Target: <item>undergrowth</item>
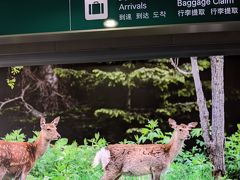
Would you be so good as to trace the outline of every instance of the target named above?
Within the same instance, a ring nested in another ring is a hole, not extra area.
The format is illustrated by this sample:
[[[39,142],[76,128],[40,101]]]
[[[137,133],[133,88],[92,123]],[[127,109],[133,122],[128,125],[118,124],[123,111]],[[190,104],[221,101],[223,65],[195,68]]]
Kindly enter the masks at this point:
[[[75,141],[71,144],[68,143],[68,139],[64,138],[57,141],[54,145],[50,146],[46,153],[39,159],[38,159],[27,180],[97,180],[102,176],[103,172],[100,166],[94,169],[91,166],[92,161],[96,152],[103,147],[107,145],[107,141],[103,138],[100,137],[99,133],[96,133],[93,139],[85,139],[83,145],[78,145]],[[183,149],[181,153],[179,154],[165,174],[162,175],[162,179],[167,180],[212,180],[212,166],[208,159],[204,153],[204,145],[201,140],[201,129],[194,129],[192,132],[192,136],[196,141],[196,145],[190,150]],[[222,179],[239,179],[240,155],[240,125],[239,130],[231,136],[226,138],[226,158],[227,176]],[[131,141],[125,140],[119,143],[134,143],[138,144],[143,143],[166,143],[170,140],[171,133],[163,133],[158,127],[157,121],[149,121],[149,124],[141,130],[139,134],[135,136],[135,140]],[[21,130],[16,130],[11,133],[6,135],[4,139],[10,141],[24,141],[26,137],[21,132]],[[151,176],[133,177],[123,176],[120,180],[149,180]],[[33,142],[37,138],[38,132],[34,132],[34,136],[27,141]]]

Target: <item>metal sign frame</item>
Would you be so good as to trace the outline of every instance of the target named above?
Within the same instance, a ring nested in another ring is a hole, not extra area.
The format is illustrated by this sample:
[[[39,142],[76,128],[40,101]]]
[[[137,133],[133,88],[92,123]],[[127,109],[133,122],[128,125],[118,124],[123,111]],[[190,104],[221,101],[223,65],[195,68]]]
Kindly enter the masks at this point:
[[[64,64],[73,63],[84,63],[109,61],[130,60],[136,60],[166,57],[185,57],[194,56],[225,55],[240,55],[240,22],[226,22],[222,23],[204,23],[180,25],[176,25],[156,26],[144,28],[140,27],[127,29],[123,28],[119,29],[112,29],[70,32],[50,33],[3,36],[0,37],[0,67],[20,65]]]
[[[4,35],[0,36],[0,44],[8,44],[38,42],[60,41],[73,40],[81,39],[108,38],[138,36],[158,35],[181,34],[202,33],[217,32],[221,32],[240,31],[240,21],[235,21],[231,22],[227,22],[207,23],[180,24],[168,25],[163,25],[140,27],[117,28],[117,29],[113,28],[105,29],[83,30],[57,32],[47,33],[38,33],[26,34],[8,35]]]

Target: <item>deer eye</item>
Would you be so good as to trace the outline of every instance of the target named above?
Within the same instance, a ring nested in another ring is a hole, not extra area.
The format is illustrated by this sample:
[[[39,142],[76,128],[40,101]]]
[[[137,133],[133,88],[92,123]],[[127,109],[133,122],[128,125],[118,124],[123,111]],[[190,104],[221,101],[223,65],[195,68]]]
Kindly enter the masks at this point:
[[[179,131],[182,131],[182,129],[179,129]]]

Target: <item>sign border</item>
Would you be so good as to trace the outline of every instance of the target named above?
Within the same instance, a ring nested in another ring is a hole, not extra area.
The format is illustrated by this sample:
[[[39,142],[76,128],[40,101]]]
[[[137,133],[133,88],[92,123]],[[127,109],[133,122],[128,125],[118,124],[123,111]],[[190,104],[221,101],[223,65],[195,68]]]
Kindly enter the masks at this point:
[[[15,44],[22,43],[45,42],[64,41],[68,40],[91,39],[101,39],[108,38],[127,37],[139,36],[158,35],[168,35],[181,34],[204,33],[223,32],[240,31],[240,21],[231,21],[227,22],[211,22],[205,23],[177,24],[165,25],[143,26],[133,27],[111,28],[102,29],[80,30],[65,31],[55,32],[33,33],[26,34],[6,35],[0,35],[0,44]]]

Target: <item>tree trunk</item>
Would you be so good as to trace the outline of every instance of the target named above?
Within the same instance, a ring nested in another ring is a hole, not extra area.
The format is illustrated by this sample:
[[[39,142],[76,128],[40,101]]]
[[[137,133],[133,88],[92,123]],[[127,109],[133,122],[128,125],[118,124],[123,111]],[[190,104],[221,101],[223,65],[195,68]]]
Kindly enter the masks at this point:
[[[200,122],[203,132],[203,138],[207,148],[208,152],[210,151],[211,141],[210,132],[209,115],[209,111],[208,111],[206,102],[202,87],[202,84],[200,78],[198,65],[197,61],[197,57],[191,57],[192,74],[193,76],[195,87],[196,92],[198,109],[199,109]]]
[[[45,65],[43,66],[42,67],[42,73],[46,82],[47,82],[52,89],[53,91],[57,92],[58,90],[58,79],[56,75],[54,73],[52,65]]]
[[[56,75],[54,73],[52,65],[45,65],[41,67],[41,73],[45,83],[46,83],[45,89],[41,92],[43,96],[43,103],[44,111],[51,109],[53,112],[58,110],[59,109],[58,104],[58,79]]]
[[[212,92],[212,143],[211,147],[212,155],[212,160],[214,167],[214,175],[217,180],[219,176],[220,176],[225,174],[225,170],[224,149],[224,139],[225,141],[224,132],[224,77],[223,73],[224,61],[224,57],[222,56],[213,56],[209,58],[211,58],[211,62]]]
[[[214,169],[213,174],[216,179],[225,174],[224,146],[224,88],[223,67],[224,61],[223,56],[215,56],[211,57],[212,87],[212,125],[210,131],[209,117],[209,113],[207,107],[206,102],[202,88],[197,61],[197,57],[191,57],[192,72],[194,80],[196,92],[197,99],[197,103],[199,110],[200,118],[200,122],[203,132],[203,136],[211,162],[213,163]]]

